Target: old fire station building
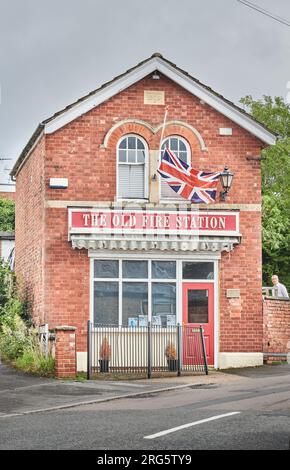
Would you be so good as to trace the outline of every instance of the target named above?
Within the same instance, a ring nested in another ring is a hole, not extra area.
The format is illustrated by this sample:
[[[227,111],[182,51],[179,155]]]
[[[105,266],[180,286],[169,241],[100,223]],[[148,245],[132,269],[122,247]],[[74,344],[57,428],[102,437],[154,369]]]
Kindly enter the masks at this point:
[[[209,365],[221,368],[263,364],[262,270],[261,265],[261,178],[260,159],[261,149],[275,143],[275,135],[241,109],[157,53],[146,60],[60,111],[39,125],[16,162],[12,174],[16,181],[16,272],[22,287],[29,297],[35,324],[48,323],[50,328],[60,325],[76,326],[78,371],[86,368],[87,320],[101,325],[126,325],[132,318],[144,323],[144,317],[165,327],[176,323],[203,324]],[[211,172],[222,171],[226,165],[234,175],[231,188],[226,198],[220,197],[223,190],[220,182],[215,203],[193,204],[175,193],[158,174],[159,157],[168,147],[176,156],[196,169]]]

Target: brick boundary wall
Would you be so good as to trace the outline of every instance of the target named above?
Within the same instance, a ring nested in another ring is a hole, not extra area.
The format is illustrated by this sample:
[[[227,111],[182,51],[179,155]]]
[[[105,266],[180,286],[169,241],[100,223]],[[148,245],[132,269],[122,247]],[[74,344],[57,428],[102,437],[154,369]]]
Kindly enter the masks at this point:
[[[15,201],[15,196],[16,198],[15,192],[1,192],[0,190],[0,199],[12,200]]]
[[[264,346],[263,351],[265,355],[264,358],[266,362],[271,362],[283,360],[287,360],[287,356],[290,352],[290,299],[274,299],[265,297],[263,300],[263,312]],[[272,352],[274,356],[270,356]]]
[[[55,329],[55,367],[56,377],[76,377],[76,328],[71,326],[57,326]]]

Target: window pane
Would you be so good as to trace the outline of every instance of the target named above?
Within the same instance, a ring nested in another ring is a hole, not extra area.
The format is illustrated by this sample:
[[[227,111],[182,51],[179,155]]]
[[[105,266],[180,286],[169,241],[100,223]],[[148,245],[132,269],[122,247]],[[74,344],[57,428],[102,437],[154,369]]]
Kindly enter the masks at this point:
[[[188,323],[197,323],[199,324],[204,323],[208,323],[208,290],[188,290]]]
[[[126,162],[126,150],[119,150],[119,162]]]
[[[152,283],[152,324],[160,324],[164,327],[169,326],[176,324],[176,283]]]
[[[136,161],[136,151],[134,150],[128,150],[128,162],[131,163],[135,163]]]
[[[136,149],[136,137],[128,137],[128,148],[131,149]]]
[[[170,150],[175,151],[179,150],[178,149],[178,139],[176,138],[171,138],[170,141]]]
[[[126,149],[126,140],[128,139],[125,138],[120,142],[119,147],[121,149]]]
[[[164,142],[162,146],[163,151],[164,150],[166,150],[164,149],[169,147],[169,139],[168,139],[165,141]]]
[[[118,278],[119,276],[119,271],[118,264],[119,262],[115,260],[95,260],[94,263],[94,277],[97,278]]]
[[[94,283],[94,323],[98,324],[107,325],[118,325],[118,282],[98,282],[100,281]]]
[[[187,163],[187,152],[180,152],[179,155],[178,155],[181,160]]]
[[[174,261],[152,261],[152,276],[153,278],[166,279],[175,279],[176,277],[176,262]]]
[[[137,162],[140,163],[144,163],[145,161],[145,152],[143,151],[139,151],[141,150],[137,151]]]
[[[140,149],[145,149],[143,142],[139,139],[137,139],[137,148]]]
[[[214,277],[214,263],[210,262],[183,262],[183,278],[186,279],[213,279]]]
[[[141,326],[147,323],[145,318],[139,318],[145,316],[148,318],[148,283],[133,283],[123,282],[123,303],[122,310],[123,314],[122,323],[125,326]]]
[[[183,141],[179,140],[179,150],[181,151],[185,151],[186,153],[186,147]]]
[[[135,261],[123,261],[122,265],[123,267],[123,273],[122,277],[125,278],[141,278],[146,279],[148,276],[148,262],[146,261],[137,261],[133,260]]]

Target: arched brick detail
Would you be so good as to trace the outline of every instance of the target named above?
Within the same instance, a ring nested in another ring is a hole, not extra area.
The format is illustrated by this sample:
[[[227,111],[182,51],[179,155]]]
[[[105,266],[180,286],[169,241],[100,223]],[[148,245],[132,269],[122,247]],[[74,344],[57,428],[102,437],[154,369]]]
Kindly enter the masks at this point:
[[[104,148],[115,148],[119,140],[122,136],[130,133],[139,135],[145,139],[148,144],[149,150],[154,150],[159,149],[163,126],[161,123],[155,127],[145,121],[130,119],[118,122],[112,126],[106,134],[102,146]],[[165,127],[163,135],[163,139],[171,135],[179,135],[188,141],[193,154],[200,155],[206,150],[207,150],[203,139],[199,131],[186,123],[179,121],[172,122],[168,122]]]
[[[178,135],[182,137],[187,140],[191,148],[192,152],[199,152],[207,150],[203,139],[200,133],[194,128],[185,123],[179,122],[168,122],[165,128],[163,135],[163,139],[171,135]],[[162,132],[162,126],[158,126],[158,132],[159,142]]]
[[[176,135],[184,138],[188,143],[190,147],[191,153],[191,163],[193,166],[199,164],[203,160],[205,149],[206,151],[205,145],[202,150],[199,140],[195,134],[189,129],[181,125],[173,124],[169,124],[164,130],[163,136],[162,140],[163,140],[172,135]],[[160,144],[160,140],[162,132],[162,127],[155,136],[155,147],[159,148]]]
[[[115,148],[119,140],[123,135],[130,134],[135,134],[139,135],[145,139],[149,146],[151,139],[154,134],[154,129],[151,125],[146,122],[135,120],[129,120],[127,121],[122,121],[114,125],[107,133],[104,139],[102,147],[105,148]]]

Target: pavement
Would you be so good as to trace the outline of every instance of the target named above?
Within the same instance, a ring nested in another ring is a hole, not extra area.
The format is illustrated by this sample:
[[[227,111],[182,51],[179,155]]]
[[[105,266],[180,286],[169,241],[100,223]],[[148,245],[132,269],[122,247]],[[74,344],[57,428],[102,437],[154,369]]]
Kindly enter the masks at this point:
[[[158,393],[162,391],[183,388],[193,385],[198,386],[219,382],[229,379],[224,374],[217,372],[212,372],[207,376],[203,375],[159,378],[151,379],[119,381],[107,380],[95,380],[85,381],[56,379],[39,377],[24,373],[0,362],[0,418],[12,416],[12,415],[33,413],[74,407],[80,405],[96,403],[127,397],[149,395],[153,393]]]
[[[209,375],[190,375],[153,378],[149,379],[127,380],[94,380],[86,381],[46,378],[24,373],[0,362],[0,419],[17,415],[57,410],[127,398],[149,397],[163,392],[189,388],[193,389],[210,388],[218,385],[234,383],[244,377],[249,378],[266,377],[270,375],[289,374],[289,366],[267,366],[243,369],[233,369],[226,371],[209,371]]]

